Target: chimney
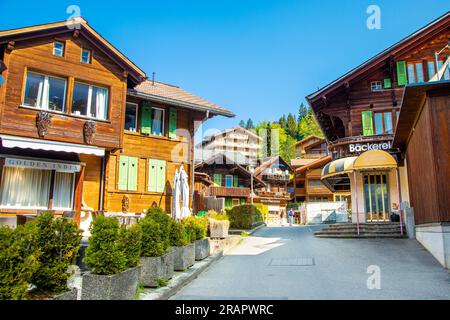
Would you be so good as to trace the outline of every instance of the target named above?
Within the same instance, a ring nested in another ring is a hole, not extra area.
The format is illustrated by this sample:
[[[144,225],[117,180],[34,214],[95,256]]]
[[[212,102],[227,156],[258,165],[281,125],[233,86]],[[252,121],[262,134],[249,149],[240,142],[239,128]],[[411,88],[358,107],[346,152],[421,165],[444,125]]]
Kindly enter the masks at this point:
[[[157,73],[153,72],[152,75],[152,83],[153,87],[155,83],[155,74]]]

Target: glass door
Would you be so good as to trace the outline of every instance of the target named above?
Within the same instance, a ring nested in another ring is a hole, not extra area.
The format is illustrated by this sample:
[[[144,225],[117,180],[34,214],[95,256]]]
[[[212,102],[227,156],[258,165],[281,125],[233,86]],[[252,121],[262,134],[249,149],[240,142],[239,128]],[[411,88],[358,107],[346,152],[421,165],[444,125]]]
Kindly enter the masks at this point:
[[[375,174],[364,174],[364,185],[365,207],[367,218],[367,222],[384,222],[390,220],[389,215],[389,203],[387,183],[387,174],[373,173]]]

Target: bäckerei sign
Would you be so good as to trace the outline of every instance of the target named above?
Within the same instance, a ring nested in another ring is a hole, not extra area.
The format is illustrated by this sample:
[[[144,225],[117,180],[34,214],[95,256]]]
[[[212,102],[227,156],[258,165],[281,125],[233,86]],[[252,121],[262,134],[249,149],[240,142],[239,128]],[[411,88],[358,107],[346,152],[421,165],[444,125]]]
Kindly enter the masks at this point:
[[[17,167],[33,169],[46,170],[54,170],[58,172],[64,172],[68,173],[79,172],[82,166],[75,164],[65,163],[53,162],[43,161],[31,159],[9,158],[5,158],[5,167]]]
[[[349,144],[349,152],[354,153],[358,153],[373,150],[383,150],[387,151],[387,150],[391,149],[392,145],[391,141],[387,142],[375,143],[362,143],[364,144],[357,143]]]

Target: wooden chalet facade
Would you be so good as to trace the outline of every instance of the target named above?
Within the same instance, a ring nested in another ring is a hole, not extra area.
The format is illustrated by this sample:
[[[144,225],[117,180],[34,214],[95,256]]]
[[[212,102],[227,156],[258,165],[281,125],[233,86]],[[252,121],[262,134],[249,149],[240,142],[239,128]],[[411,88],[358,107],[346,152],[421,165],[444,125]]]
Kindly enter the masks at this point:
[[[69,211],[95,210],[140,212],[155,203],[168,210],[166,196],[171,194],[166,184],[172,183],[175,166],[183,164],[191,177],[192,165],[194,121],[200,122],[218,114],[232,116],[231,112],[172,86],[145,81],[147,75],[99,34],[81,17],[72,20],[4,31],[0,31],[0,57],[4,82],[0,87],[0,173],[1,177],[0,196],[0,213],[3,222],[14,224],[16,214],[32,215],[41,210],[52,210],[57,214]],[[135,107],[138,124],[134,130],[124,130],[124,124],[130,123],[128,106],[131,102]],[[161,118],[162,129],[156,133],[143,130],[143,123],[149,128],[154,122],[154,114]],[[164,177],[151,167],[164,167]],[[158,107],[159,114],[152,111]],[[160,180],[152,180],[154,175]]]
[[[348,185],[352,195],[352,212],[360,213],[352,216],[354,221],[367,222],[389,221],[391,212],[397,210],[400,202],[409,200],[404,161],[392,143],[402,102],[405,85],[430,81],[445,62],[449,52],[444,52],[436,58],[435,54],[448,44],[450,36],[450,13],[447,13],[433,22],[377,55],[325,87],[306,97],[326,138],[331,157],[333,161],[324,168],[321,179],[334,191],[334,185]],[[443,77],[450,78],[448,69]],[[365,154],[366,159],[358,158]],[[354,166],[356,160],[359,166]]]
[[[225,199],[225,208],[231,208],[236,205],[247,203],[251,195],[251,173],[245,168],[232,159],[221,153],[219,153],[209,159],[200,163],[195,166],[196,177],[196,191],[204,196],[207,196]],[[266,184],[257,177],[254,177],[253,184],[254,190],[264,187]]]

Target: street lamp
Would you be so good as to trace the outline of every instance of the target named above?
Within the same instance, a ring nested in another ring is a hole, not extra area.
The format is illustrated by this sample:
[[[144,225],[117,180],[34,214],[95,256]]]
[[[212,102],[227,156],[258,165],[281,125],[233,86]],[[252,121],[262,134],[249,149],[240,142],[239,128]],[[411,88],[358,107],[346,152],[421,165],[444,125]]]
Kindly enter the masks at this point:
[[[251,176],[251,203],[253,206],[253,181],[254,167],[255,166],[251,165],[250,164],[249,169]]]

